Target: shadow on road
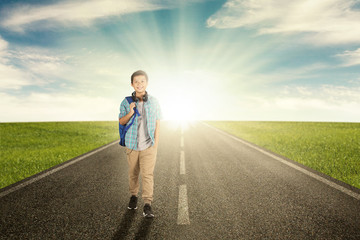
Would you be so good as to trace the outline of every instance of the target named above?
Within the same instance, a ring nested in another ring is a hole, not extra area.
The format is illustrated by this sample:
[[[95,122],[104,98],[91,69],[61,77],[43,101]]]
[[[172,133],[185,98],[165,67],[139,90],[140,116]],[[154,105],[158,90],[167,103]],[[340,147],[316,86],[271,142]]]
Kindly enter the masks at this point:
[[[146,237],[148,234],[151,228],[151,226],[153,222],[153,218],[148,219],[144,218],[143,219],[135,236],[135,239],[146,239]]]
[[[130,228],[135,216],[137,213],[137,211],[126,211],[123,217],[119,227],[117,231],[114,235],[112,239],[114,240],[118,240],[123,239],[127,236]]]

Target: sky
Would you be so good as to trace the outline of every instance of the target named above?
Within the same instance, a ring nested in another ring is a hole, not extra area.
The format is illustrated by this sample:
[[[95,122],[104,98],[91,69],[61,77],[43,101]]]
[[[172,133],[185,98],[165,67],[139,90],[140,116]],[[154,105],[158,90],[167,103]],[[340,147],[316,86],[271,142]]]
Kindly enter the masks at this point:
[[[159,99],[164,119],[191,120],[274,121],[317,121],[360,122],[360,0],[354,0],[134,0],[104,0],[100,1],[58,0],[0,0],[0,122],[67,121],[82,121],[117,120],[121,101],[133,92],[129,78],[133,72],[140,69],[146,71],[149,76],[148,93]]]

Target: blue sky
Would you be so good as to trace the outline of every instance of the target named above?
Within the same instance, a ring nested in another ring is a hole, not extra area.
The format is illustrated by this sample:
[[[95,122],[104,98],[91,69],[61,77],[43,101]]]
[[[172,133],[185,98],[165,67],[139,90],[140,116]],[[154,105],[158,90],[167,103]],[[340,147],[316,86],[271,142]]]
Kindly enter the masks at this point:
[[[130,75],[138,69],[145,70],[149,76],[148,92],[158,98],[162,107],[165,119],[216,120],[346,121],[360,122],[360,33],[360,0],[289,1],[285,0],[238,0],[208,1],[202,0],[172,1],[168,0],[90,1],[2,1],[0,3],[0,122],[40,121],[117,120],[119,105],[124,97],[131,94]]]

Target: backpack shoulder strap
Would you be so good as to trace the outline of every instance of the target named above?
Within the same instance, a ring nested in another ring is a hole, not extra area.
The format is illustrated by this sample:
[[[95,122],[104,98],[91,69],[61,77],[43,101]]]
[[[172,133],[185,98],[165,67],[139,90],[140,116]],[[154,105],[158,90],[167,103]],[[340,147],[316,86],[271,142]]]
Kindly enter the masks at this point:
[[[119,144],[122,146],[125,146],[125,137],[126,133],[131,126],[133,124],[136,117],[136,116],[140,116],[140,115],[136,107],[134,108],[135,112],[135,115],[132,120],[132,121],[123,126],[120,123],[119,121],[119,129],[120,140]],[[132,104],[130,103],[134,102],[132,97],[130,96],[126,97],[126,98],[129,104]]]
[[[132,104],[130,103],[134,102],[132,97],[130,96],[126,97],[126,98],[129,104]],[[135,118],[137,116],[141,116],[136,107],[134,108],[135,112]]]
[[[127,96],[126,98],[129,104],[131,104],[133,102],[133,98],[131,96]]]

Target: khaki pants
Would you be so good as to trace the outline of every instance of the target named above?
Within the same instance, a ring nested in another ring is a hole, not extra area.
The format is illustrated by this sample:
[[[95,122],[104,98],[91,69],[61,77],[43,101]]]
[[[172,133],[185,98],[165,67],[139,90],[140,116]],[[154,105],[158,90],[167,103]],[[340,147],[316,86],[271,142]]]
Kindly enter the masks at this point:
[[[142,151],[133,150],[126,148],[127,159],[129,168],[129,186],[130,194],[137,196],[139,189],[139,173],[141,174],[142,182],[142,197],[145,203],[151,204],[153,197],[153,187],[154,185],[153,174],[156,161],[157,149],[153,146],[152,146]]]

